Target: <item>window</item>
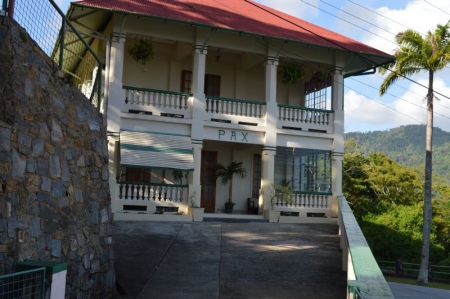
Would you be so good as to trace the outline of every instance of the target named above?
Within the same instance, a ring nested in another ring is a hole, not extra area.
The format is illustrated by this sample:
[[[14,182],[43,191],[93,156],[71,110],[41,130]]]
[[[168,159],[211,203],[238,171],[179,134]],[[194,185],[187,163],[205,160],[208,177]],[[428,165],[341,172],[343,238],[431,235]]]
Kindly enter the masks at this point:
[[[151,180],[151,170],[149,169],[137,168],[127,167],[126,169],[125,178],[126,176],[126,181],[131,182],[145,182],[149,183]]]
[[[259,154],[254,154],[253,157],[253,169],[252,188],[252,198],[259,198],[260,191],[261,187],[261,155]]]
[[[220,97],[220,84],[221,78],[219,75],[205,74],[204,91],[205,95],[210,96]],[[181,86],[181,92],[188,93],[192,93],[192,71],[184,70],[182,71]]]
[[[296,192],[319,193],[331,193],[331,151],[296,148],[278,147],[277,148],[275,159],[275,183],[280,185],[288,183]]]
[[[205,77],[205,83],[204,92],[206,96],[209,96],[220,97],[220,76],[218,75],[206,74]]]
[[[310,81],[305,82],[304,88],[305,94],[305,107],[307,108],[320,109],[324,110],[331,109],[331,99],[328,97],[331,96],[331,76],[324,78],[319,78],[322,76],[313,76]],[[328,91],[330,94],[328,95]]]
[[[182,71],[181,86],[181,92],[186,93],[191,93],[192,83],[192,72],[190,71],[184,70]]]

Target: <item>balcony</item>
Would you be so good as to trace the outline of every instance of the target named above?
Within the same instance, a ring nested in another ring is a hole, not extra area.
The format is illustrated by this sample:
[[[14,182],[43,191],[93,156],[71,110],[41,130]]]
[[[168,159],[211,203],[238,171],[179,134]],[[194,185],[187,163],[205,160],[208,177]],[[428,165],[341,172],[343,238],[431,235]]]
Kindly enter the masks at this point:
[[[176,92],[135,87],[128,86],[124,86],[125,96],[124,112],[158,116],[192,119],[192,94]],[[265,102],[234,99],[219,97],[206,96],[204,107],[206,121],[212,121],[244,125],[263,126],[266,122],[267,107]],[[333,132],[334,114],[332,110],[325,110],[278,104],[276,114],[278,128],[323,133],[329,133]]]

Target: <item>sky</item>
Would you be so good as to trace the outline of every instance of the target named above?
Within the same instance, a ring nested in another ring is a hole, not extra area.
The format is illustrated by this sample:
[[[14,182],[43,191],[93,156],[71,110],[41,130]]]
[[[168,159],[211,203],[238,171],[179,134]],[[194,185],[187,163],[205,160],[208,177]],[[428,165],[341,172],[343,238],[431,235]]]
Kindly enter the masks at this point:
[[[412,29],[424,35],[429,31],[433,31],[438,24],[446,24],[450,19],[450,6],[446,0],[315,0],[253,0],[349,37],[390,54],[397,48],[395,41],[396,34],[407,29]],[[426,124],[426,97],[427,89],[417,84],[407,80],[399,80],[384,96],[380,97],[378,90],[383,80],[381,74],[345,78],[344,98],[345,108],[345,132],[362,132],[384,130],[410,124]],[[450,63],[449,66],[435,74],[434,90],[438,92],[434,107],[434,125],[446,131],[450,131]],[[426,86],[428,85],[428,74],[425,72],[410,78]],[[66,12],[70,1],[64,0],[55,0],[62,10]]]

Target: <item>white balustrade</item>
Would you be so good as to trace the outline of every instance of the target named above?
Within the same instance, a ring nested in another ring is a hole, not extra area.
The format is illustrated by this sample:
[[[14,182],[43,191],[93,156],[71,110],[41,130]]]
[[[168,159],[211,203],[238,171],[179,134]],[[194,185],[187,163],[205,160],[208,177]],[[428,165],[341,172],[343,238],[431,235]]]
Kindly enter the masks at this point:
[[[181,109],[188,110],[188,100],[190,96],[189,94],[157,90],[136,88],[125,86],[124,87],[126,94],[125,104],[135,105],[150,106],[159,108],[172,109]]]

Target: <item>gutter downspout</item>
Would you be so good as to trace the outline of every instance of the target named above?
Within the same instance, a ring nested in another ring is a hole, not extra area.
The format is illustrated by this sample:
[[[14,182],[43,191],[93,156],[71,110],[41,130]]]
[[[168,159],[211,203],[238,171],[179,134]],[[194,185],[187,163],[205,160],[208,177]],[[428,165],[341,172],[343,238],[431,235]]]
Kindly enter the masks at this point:
[[[360,76],[371,75],[376,73],[376,67],[374,67],[369,71],[363,71],[357,72],[352,74],[344,75],[344,78],[347,78],[355,76]]]

